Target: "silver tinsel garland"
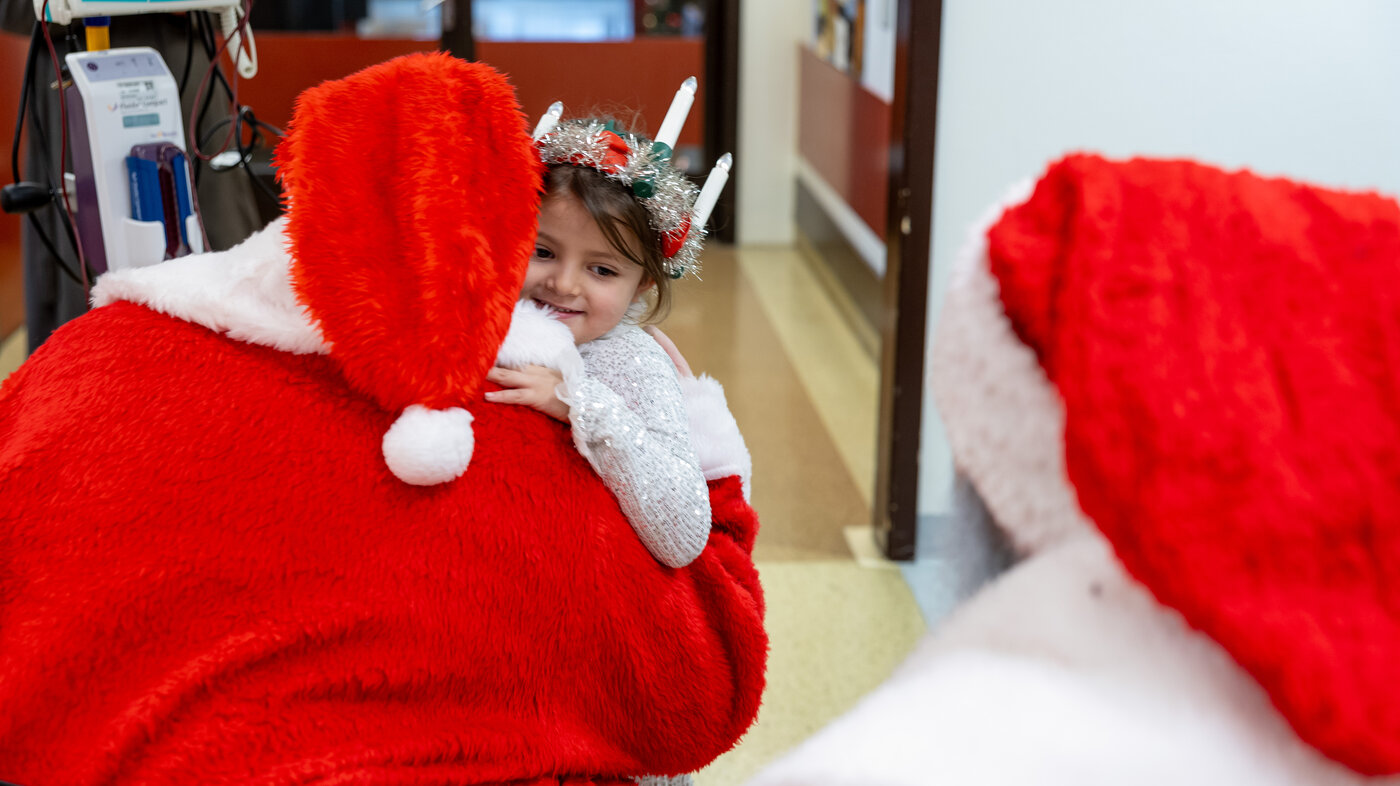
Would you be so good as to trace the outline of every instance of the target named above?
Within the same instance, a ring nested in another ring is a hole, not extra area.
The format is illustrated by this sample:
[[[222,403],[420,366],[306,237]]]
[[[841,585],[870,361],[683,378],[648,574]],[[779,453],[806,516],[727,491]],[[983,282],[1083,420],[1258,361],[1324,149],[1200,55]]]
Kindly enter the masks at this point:
[[[632,190],[635,182],[648,180],[654,185],[651,197],[634,196],[648,212],[652,228],[663,235],[677,231],[689,221],[699,191],[686,176],[653,150],[651,140],[632,134],[619,134],[629,149],[626,164],[616,172],[598,171]],[[609,149],[605,126],[600,120],[561,120],[552,132],[536,143],[543,163],[584,165],[598,169]],[[680,250],[666,262],[668,272],[676,279],[688,273],[699,279],[700,253],[706,232],[704,228],[691,222]]]

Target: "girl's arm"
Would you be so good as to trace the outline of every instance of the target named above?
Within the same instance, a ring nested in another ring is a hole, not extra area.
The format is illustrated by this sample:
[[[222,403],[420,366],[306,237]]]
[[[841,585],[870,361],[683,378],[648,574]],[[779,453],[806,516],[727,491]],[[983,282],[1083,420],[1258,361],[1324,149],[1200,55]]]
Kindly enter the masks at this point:
[[[652,555],[670,567],[682,567],[696,558],[706,546],[710,527],[709,491],[691,443],[687,413],[674,366],[651,338],[638,329],[592,344],[585,359],[587,374],[560,393],[567,401],[575,444],[614,494],[632,526]]]

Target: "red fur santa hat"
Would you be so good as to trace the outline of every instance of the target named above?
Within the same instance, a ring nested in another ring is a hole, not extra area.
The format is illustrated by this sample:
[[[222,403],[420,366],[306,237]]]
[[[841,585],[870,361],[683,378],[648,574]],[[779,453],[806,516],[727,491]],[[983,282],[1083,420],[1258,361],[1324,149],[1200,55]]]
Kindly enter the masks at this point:
[[[437,53],[404,56],[307,90],[298,98],[288,135],[275,154],[286,198],[293,287],[351,386],[398,416],[385,435],[383,449],[389,468],[404,482],[426,486],[454,479],[464,473],[474,448],[469,405],[479,398],[484,378],[507,331],[531,252],[538,208],[541,166],[510,84],[491,68]]]
[[[1400,565],[1400,285],[1400,203],[1381,194],[1341,191],[1190,162],[1073,155],[1052,165],[1028,199],[1008,210],[986,234],[986,260],[1008,322],[1053,387],[1062,413],[1041,420],[1063,430],[1058,451],[1077,505],[1107,539],[1124,568],[1157,598],[1220,645],[1260,685],[1303,742],[1365,776],[1400,774],[1400,585],[1394,578]],[[1074,528],[1072,518],[1001,504],[1047,465],[1027,455],[1019,473],[981,482],[994,510],[1036,523],[1036,533],[1022,532],[1017,545],[1033,549]],[[1002,410],[1001,419],[1028,411],[1027,397]],[[1001,424],[1022,443],[1033,432]],[[1069,502],[1067,490],[1043,500]]]

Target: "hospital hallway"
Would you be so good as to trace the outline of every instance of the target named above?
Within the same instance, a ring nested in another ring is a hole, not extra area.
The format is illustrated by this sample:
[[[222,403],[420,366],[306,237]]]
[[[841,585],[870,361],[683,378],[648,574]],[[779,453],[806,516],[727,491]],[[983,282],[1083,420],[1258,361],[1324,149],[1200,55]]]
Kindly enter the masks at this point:
[[[696,776],[698,786],[736,785],[825,725],[889,675],[911,649],[926,625],[901,569],[877,556],[870,536],[868,511],[874,472],[878,372],[876,360],[802,254],[791,247],[735,247],[712,242],[705,250],[700,282],[689,278],[677,284],[674,310],[661,326],[679,346],[696,373],[708,373],[723,383],[729,402],[754,458],[753,502],[762,523],[754,554],[764,585],[771,647],[767,686],[758,720],[739,745]],[[25,339],[22,327],[0,345],[0,375],[7,375],[23,361]]]
[[[917,603],[898,566],[879,557],[869,531],[869,503],[875,472],[878,364],[808,260],[795,249],[780,247],[738,247],[713,244],[706,248],[701,282],[686,280],[676,291],[676,306],[662,327],[675,340],[696,373],[708,373],[720,380],[753,457],[753,504],[762,522],[754,554],[763,581],[771,646],[767,686],[757,723],[739,745],[696,777],[698,786],[739,784],[760,767],[817,731],[887,677],[926,629]]]

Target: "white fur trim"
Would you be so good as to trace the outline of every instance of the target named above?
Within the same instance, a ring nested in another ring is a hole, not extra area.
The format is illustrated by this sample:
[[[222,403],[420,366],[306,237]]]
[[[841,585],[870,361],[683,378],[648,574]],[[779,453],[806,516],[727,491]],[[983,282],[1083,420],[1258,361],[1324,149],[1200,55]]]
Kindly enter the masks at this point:
[[[1371,783],[1301,744],[1260,688],[1213,640],[1189,628],[1179,616],[1161,606],[1123,572],[1102,540],[1084,538],[1027,559],[956,612],[914,652],[893,676],[855,708],[751,782],[747,786],[883,786],[925,784],[1090,786],[1208,784],[1287,786]]]
[[[732,476],[740,477],[744,498],[749,501],[751,494],[752,460],[736,421],[728,407],[723,389],[719,382],[707,374],[699,377],[680,377],[680,385],[688,415],[691,438],[698,462],[707,481]]]
[[[297,302],[290,280],[291,259],[284,234],[285,218],[279,218],[227,251],[181,257],[151,266],[110,272],[100,277],[92,293],[94,307],[118,301],[129,301],[242,341],[296,354],[328,354],[329,348],[304,307]]]
[[[464,473],[471,459],[474,447],[473,417],[467,410],[455,407],[443,410],[432,410],[419,405],[410,405],[384,435],[382,448],[386,463],[393,474],[406,483],[421,486],[435,485],[456,479]]]
[[[1018,339],[1003,309],[996,280],[991,274],[987,257],[986,233],[1007,207],[1024,202],[1032,191],[1030,180],[1015,187],[1005,201],[984,215],[961,252],[943,308],[927,374],[959,468],[965,472],[1020,553],[1031,553],[1079,534],[1098,532],[1080,510],[1067,473],[1064,454],[1064,414],[1062,400],[1045,375],[1033,351]]]
[[[565,379],[556,394],[563,401],[569,404],[568,391],[576,386],[584,371],[582,358],[574,342],[572,333],[566,325],[552,317],[547,310],[529,301],[517,301],[508,333],[498,352],[495,365],[507,368],[519,369],[529,365],[537,365],[559,370]]]
[[[558,369],[562,358],[578,354],[572,334],[566,325],[550,316],[548,311],[529,301],[518,301],[514,309],[508,333],[498,352],[495,365],[517,369],[530,365],[544,366]]]

